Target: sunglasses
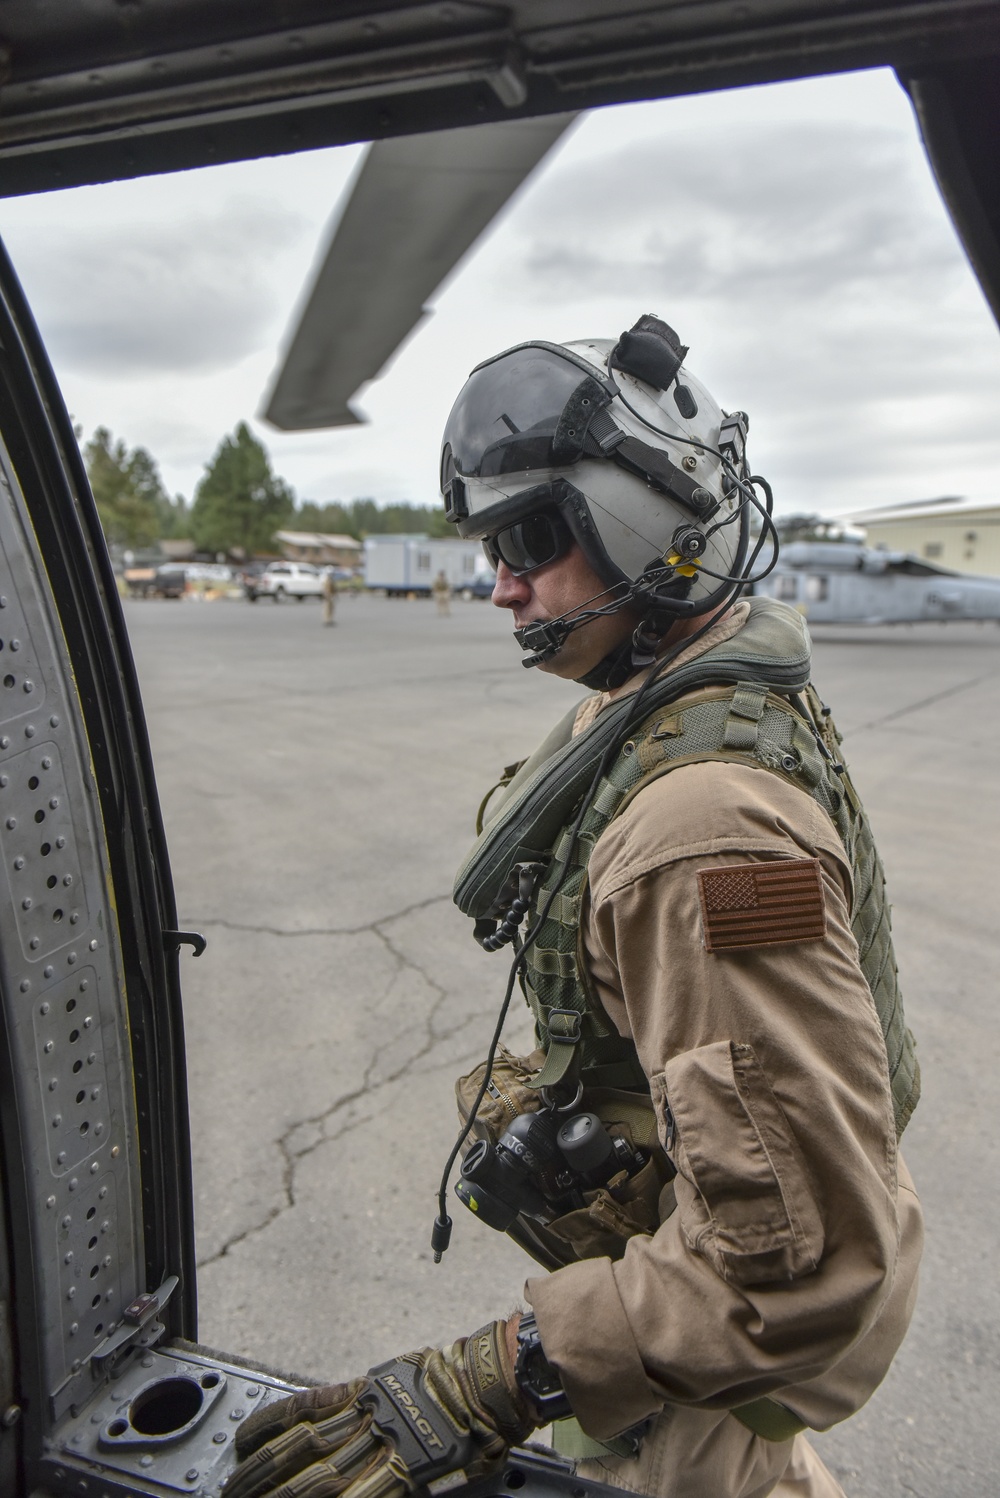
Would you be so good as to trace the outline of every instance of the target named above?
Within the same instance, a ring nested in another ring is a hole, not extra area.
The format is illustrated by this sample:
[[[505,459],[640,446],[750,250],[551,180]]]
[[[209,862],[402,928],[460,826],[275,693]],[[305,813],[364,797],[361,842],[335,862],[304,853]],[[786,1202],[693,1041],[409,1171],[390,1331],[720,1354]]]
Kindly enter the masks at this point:
[[[484,550],[495,571],[502,560],[513,576],[521,576],[546,565],[566,554],[574,544],[574,539],[562,517],[556,511],[546,511],[528,517],[484,540]]]

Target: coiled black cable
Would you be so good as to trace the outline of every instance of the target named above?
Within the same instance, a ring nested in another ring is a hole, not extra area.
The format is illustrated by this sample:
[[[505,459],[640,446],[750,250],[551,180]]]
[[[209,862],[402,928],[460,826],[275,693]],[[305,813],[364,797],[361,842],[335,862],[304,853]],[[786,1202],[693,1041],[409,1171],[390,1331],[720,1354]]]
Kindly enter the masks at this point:
[[[431,1244],[435,1263],[439,1263],[450,1242],[453,1223],[447,1211],[447,1193],[450,1175],[459,1154],[472,1129],[490,1083],[497,1050],[510,1005],[515,983],[526,954],[547,919],[558,892],[570,869],[578,835],[588,810],[613,757],[637,719],[649,688],[680,653],[704,636],[736,598],[741,588],[737,585],[712,614],[708,615],[698,630],[680,640],[651,666],[635,694],[628,714],[618,734],[609,741],[574,821],[558,875],[541,909],[516,953],[509,970],[505,992],[489,1048],[483,1079],[465,1123],[458,1135],[444,1167],[438,1191],[438,1213],[432,1229]]]

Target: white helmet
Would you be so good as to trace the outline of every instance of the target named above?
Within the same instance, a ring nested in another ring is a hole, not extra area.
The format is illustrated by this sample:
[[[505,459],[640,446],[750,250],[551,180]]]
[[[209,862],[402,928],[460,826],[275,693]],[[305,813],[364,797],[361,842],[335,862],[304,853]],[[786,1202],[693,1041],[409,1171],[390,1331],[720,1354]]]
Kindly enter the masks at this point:
[[[733,597],[747,579],[751,505],[762,509],[750,485],[744,450],[748,421],[744,413],[724,414],[701,384],[681,367],[687,350],[667,323],[646,315],[618,340],[521,344],[475,367],[449,415],[443,441],[441,480],[447,515],[462,537],[482,539],[494,567],[502,559],[517,574],[552,561],[576,542],[608,591],[603,613],[628,605],[642,616],[647,637],[662,634],[678,618],[708,612]],[[564,641],[568,626],[536,626],[517,632],[523,646],[548,659]],[[594,615],[575,616],[573,626]]]

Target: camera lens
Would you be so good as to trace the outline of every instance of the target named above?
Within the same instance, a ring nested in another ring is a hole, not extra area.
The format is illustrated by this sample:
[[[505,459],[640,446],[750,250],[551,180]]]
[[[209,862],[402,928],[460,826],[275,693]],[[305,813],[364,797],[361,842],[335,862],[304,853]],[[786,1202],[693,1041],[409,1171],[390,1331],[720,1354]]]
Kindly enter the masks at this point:
[[[517,1208],[497,1195],[480,1180],[471,1180],[466,1175],[466,1166],[474,1152],[470,1149],[459,1180],[455,1184],[455,1195],[477,1216],[500,1233],[505,1233],[519,1213]],[[486,1141],[482,1140],[474,1149],[490,1149]]]
[[[598,1117],[592,1113],[582,1113],[571,1116],[563,1123],[557,1134],[557,1144],[571,1169],[587,1174],[600,1172],[614,1174],[615,1153],[613,1140]]]
[[[496,1147],[485,1141],[479,1141],[469,1151],[461,1167],[461,1179],[456,1183],[455,1190],[461,1201],[492,1227],[505,1232],[520,1213],[535,1217],[545,1217],[547,1202],[531,1181],[534,1158],[522,1145],[517,1150],[504,1144],[510,1136],[506,1133]]]

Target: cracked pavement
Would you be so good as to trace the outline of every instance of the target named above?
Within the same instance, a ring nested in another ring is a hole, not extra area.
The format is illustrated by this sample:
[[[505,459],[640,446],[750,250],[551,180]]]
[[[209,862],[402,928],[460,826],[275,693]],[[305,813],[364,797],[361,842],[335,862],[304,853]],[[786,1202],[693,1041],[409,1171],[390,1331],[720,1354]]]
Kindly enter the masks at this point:
[[[126,609],[146,703],[182,926],[203,931],[210,944],[201,959],[182,958],[192,1124],[202,1340],[213,1346],[317,1377],[343,1378],[405,1348],[447,1339],[510,1309],[532,1264],[520,1250],[455,1206],[452,1247],[437,1267],[428,1248],[439,1175],[456,1133],[453,1079],[483,1059],[503,991],[507,959],[481,953],[449,898],[453,873],[471,841],[475,807],[501,767],[526,753],[581,691],[521,666],[503,617],[483,602],[456,603],[451,619],[438,619],[429,603],[343,598],[334,630],[323,630],[314,606],[131,602]],[[845,753],[868,805],[887,865],[908,1011],[920,1048],[925,1094],[904,1143],[930,1224],[925,1273],[913,1329],[883,1388],[863,1412],[816,1443],[852,1498],[983,1498],[1000,1472],[1000,1436],[993,1413],[1000,1390],[1000,1299],[994,1251],[1000,1227],[994,1097],[1000,1034],[996,979],[1000,629],[963,626],[818,631],[815,679],[845,735]],[[504,1038],[515,1048],[530,1046],[526,1012],[516,1001]]]

